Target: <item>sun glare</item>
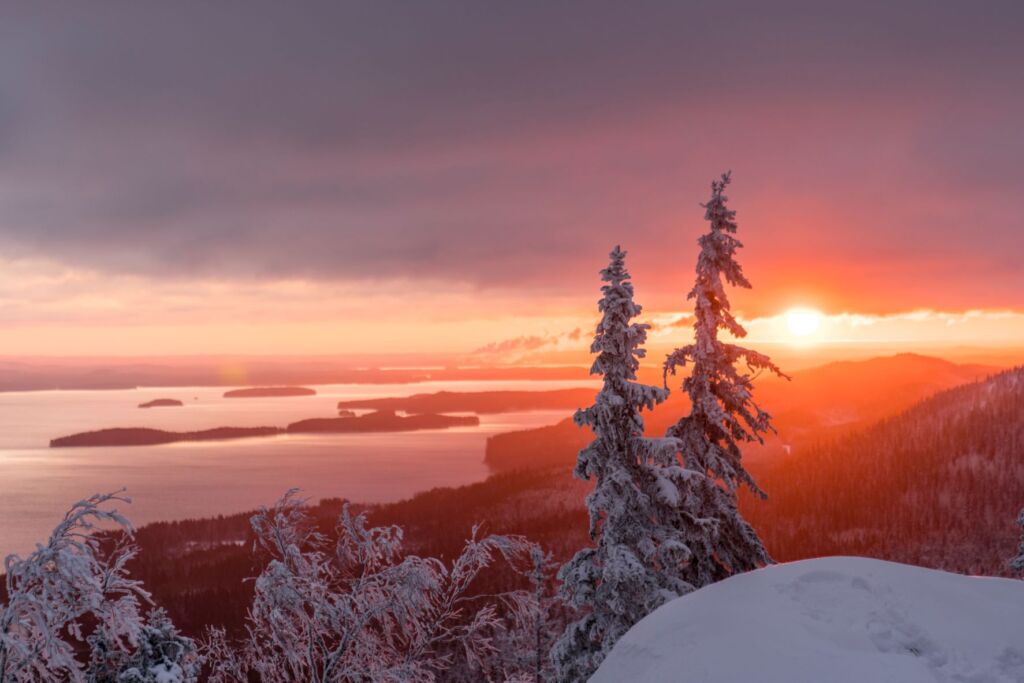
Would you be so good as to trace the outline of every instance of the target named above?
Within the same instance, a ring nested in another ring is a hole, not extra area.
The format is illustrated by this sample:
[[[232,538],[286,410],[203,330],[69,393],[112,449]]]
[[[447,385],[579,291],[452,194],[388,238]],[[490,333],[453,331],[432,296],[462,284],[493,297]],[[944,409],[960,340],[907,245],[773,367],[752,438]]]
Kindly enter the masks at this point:
[[[807,337],[815,333],[819,328],[822,318],[822,314],[816,310],[803,308],[789,310],[786,314],[786,324],[791,334],[797,337]]]

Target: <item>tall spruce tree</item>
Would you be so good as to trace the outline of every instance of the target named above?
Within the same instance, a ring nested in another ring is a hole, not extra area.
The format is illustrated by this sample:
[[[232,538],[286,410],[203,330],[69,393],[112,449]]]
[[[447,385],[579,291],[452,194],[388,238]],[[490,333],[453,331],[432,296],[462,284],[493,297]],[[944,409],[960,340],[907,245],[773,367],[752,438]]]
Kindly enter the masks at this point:
[[[680,576],[680,571],[691,559],[691,553],[679,528],[679,505],[691,479],[703,477],[678,465],[677,454],[680,444],[672,438],[644,438],[641,410],[652,408],[667,398],[668,390],[638,383],[636,375],[649,325],[632,321],[641,313],[641,306],[633,301],[633,287],[624,263],[625,253],[617,245],[610,255],[610,264],[601,272],[603,297],[598,304],[602,315],[590,350],[597,355],[590,372],[603,376],[603,385],[593,406],[576,412],[575,423],[591,428],[596,438],[580,452],[574,474],[579,478],[596,480],[594,489],[587,498],[591,536],[598,544],[581,550],[559,572],[567,602],[585,612],[581,619],[571,623],[553,649],[552,656],[560,682],[585,680],[599,665],[616,641],[634,624],[664,602],[692,589]]]
[[[724,285],[752,288],[735,256],[742,244],[736,237],[735,211],[728,208],[724,191],[731,179],[728,172],[712,183],[711,201],[703,205],[711,229],[698,240],[701,249],[696,266],[696,281],[687,298],[695,303],[694,343],[671,352],[664,363],[665,378],[688,365],[691,372],[681,384],[691,401],[691,412],[668,430],[667,435],[678,439],[683,462],[688,470],[708,476],[694,479],[687,497],[687,514],[703,521],[687,535],[693,557],[683,572],[684,579],[696,589],[738,572],[753,569],[771,562],[765,547],[751,526],[741,516],[736,505],[736,489],[744,484],[761,497],[765,496],[741,462],[741,444],[763,441],[763,435],[771,431],[770,416],[753,401],[753,378],[765,371],[786,377],[765,355],[719,339],[720,330],[742,339],[747,333],[732,314]]]

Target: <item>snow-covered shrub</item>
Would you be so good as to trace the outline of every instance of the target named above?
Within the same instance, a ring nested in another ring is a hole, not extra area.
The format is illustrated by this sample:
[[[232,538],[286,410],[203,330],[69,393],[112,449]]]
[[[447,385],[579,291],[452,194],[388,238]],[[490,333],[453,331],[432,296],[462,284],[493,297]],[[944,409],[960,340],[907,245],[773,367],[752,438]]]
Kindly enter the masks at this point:
[[[149,625],[141,614],[141,605],[150,598],[140,583],[130,578],[125,566],[136,554],[130,522],[117,511],[103,506],[129,500],[118,493],[94,496],[73,505],[47,541],[24,559],[12,554],[5,559],[7,604],[0,604],[0,681],[68,681],[150,683],[184,683],[195,680],[195,657],[190,640],[179,636],[162,611],[153,612]],[[177,643],[177,649],[150,653],[148,649],[158,631]],[[159,663],[177,674],[173,677],[163,676],[154,669]],[[97,535],[103,525],[116,527],[117,532]]]
[[[433,558],[423,558],[403,553],[403,531],[398,527],[368,527],[364,515],[353,516],[345,505],[341,514],[334,544],[313,527],[304,502],[291,491],[272,508],[263,508],[251,519],[258,549],[267,554],[270,560],[255,582],[255,598],[248,615],[248,635],[244,642],[231,645],[222,632],[211,632],[205,647],[212,682],[246,681],[249,672],[255,672],[264,683],[302,680],[314,683],[342,681],[532,680],[522,663],[522,654],[508,645],[530,642],[526,630],[532,622],[533,594],[527,589],[480,595],[470,589],[476,577],[500,557],[521,573],[530,569],[535,546],[519,536],[479,536],[476,528],[459,556],[449,564]]]

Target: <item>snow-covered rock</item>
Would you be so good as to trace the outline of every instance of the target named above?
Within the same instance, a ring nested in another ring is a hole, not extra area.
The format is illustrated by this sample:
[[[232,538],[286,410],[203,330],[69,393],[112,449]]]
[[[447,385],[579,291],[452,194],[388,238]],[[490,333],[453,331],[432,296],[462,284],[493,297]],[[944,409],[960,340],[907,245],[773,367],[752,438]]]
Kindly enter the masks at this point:
[[[1024,581],[966,576],[866,558],[830,557],[772,566],[732,577],[667,603],[639,622],[619,641],[591,680],[596,683],[683,681],[714,683],[757,681],[761,683],[916,683],[921,682],[1024,683]]]

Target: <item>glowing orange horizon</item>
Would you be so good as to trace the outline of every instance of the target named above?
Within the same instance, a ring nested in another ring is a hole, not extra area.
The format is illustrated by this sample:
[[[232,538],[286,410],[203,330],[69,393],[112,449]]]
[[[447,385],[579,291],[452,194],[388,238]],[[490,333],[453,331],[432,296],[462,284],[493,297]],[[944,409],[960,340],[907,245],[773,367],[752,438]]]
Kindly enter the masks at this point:
[[[596,319],[597,276],[573,278],[572,290],[554,291],[495,289],[484,292],[470,285],[417,280],[345,283],[304,280],[206,280],[172,281],[132,276],[111,276],[71,268],[51,262],[11,261],[0,264],[0,356],[37,355],[61,356],[429,354],[465,356],[482,363],[546,362],[561,355],[586,356],[588,335]],[[819,288],[760,284],[780,270],[762,267],[755,272],[748,271],[756,289],[730,291],[733,308],[747,328],[750,342],[817,347],[841,345],[880,348],[1020,347],[1024,337],[1024,313],[1009,307],[928,308],[914,305],[890,311],[841,306]],[[691,275],[684,269],[674,273],[670,283],[660,276],[650,250],[637,250],[631,261],[638,301],[644,305],[644,319],[652,323],[650,346],[677,346],[689,335],[685,296]],[[794,269],[801,277],[852,290],[862,289],[850,271],[840,269],[827,277],[808,268]],[[873,299],[891,301],[889,295],[871,294]]]

